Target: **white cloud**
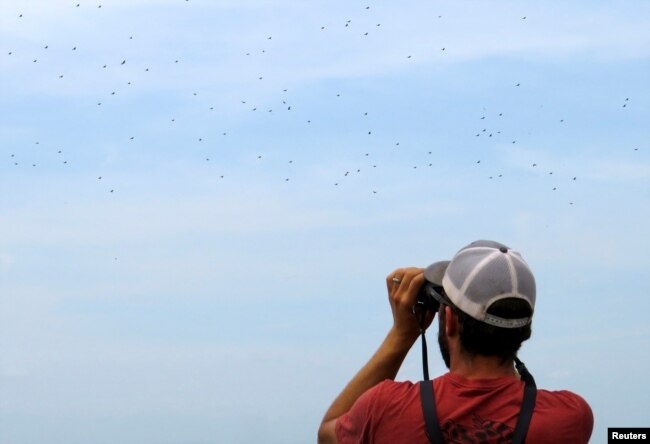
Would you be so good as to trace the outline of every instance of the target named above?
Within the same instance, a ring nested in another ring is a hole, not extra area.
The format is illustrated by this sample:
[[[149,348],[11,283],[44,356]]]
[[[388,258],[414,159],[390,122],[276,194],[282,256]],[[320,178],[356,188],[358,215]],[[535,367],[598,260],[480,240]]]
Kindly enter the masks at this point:
[[[25,6],[39,11],[38,19],[21,23],[5,8],[5,38],[16,45],[14,57],[7,58],[4,80],[12,84],[11,92],[48,93],[67,97],[104,94],[119,88],[122,94],[144,94],[151,91],[176,91],[194,88],[215,96],[236,98],[243,93],[256,96],[263,102],[288,85],[294,88],[333,78],[383,75],[406,71],[423,64],[437,68],[473,60],[503,57],[522,59],[554,60],[581,57],[607,59],[647,57],[648,29],[642,15],[631,15],[622,10],[574,7],[569,4],[556,5],[552,8],[512,6],[511,2],[456,2],[444,5],[414,4],[409,7],[378,5],[369,11],[343,4],[303,5],[284,2],[266,2],[220,3],[152,1],[108,4],[101,11],[76,11],[68,5],[38,2]],[[129,93],[124,86],[128,79],[138,86]],[[83,37],[77,54],[68,48]],[[46,53],[41,46],[50,39],[52,48]],[[39,57],[43,58],[36,68],[30,61]],[[347,16],[353,18],[348,28],[343,27]],[[129,62],[124,67],[116,66],[123,58]],[[137,38],[132,42],[126,38],[134,32]],[[330,21],[325,30],[319,29],[324,21]],[[111,66],[105,71],[100,68],[105,62]],[[177,58],[183,59],[179,66],[172,62]],[[259,82],[257,76],[262,75],[266,81]]]
[[[5,209],[12,216],[0,218],[0,231],[13,234],[4,242],[8,245],[58,245],[75,246],[110,245],[116,242],[148,242],[164,239],[174,239],[190,233],[200,233],[204,236],[243,236],[261,234],[306,232],[322,229],[366,227],[437,215],[463,213],[463,205],[441,200],[433,207],[407,201],[399,202],[400,196],[413,185],[406,181],[391,185],[383,199],[398,199],[390,213],[379,206],[370,212],[360,212],[355,209],[360,203],[367,203],[372,195],[370,185],[366,188],[361,183],[341,191],[329,182],[323,167],[304,165],[301,175],[305,180],[298,185],[289,184],[267,173],[260,174],[242,169],[222,180],[210,170],[199,172],[195,168],[183,169],[176,164],[174,171],[163,167],[144,176],[141,172],[115,174],[110,180],[118,184],[116,193],[97,198],[97,179],[85,175],[68,175],[65,182],[47,174],[21,179],[29,181],[34,194],[26,201],[16,202]],[[188,197],[184,189],[185,185],[203,191]],[[246,178],[253,173],[257,181],[251,182]],[[167,179],[172,174],[174,181]]]

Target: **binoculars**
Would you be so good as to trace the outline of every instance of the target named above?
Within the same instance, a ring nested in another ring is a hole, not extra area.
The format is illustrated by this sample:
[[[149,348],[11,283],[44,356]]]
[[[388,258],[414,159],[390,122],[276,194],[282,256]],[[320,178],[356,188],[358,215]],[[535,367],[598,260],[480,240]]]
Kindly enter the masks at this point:
[[[440,300],[443,300],[441,293],[443,291],[442,287],[429,282],[425,281],[420,290],[417,297],[416,307],[425,311],[431,311],[435,313],[438,311],[440,304]]]

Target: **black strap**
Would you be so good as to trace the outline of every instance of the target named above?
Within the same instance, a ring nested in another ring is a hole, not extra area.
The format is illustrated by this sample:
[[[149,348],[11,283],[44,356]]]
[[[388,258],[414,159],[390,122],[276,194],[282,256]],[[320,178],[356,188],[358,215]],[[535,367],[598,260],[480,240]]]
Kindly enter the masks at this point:
[[[512,444],[524,444],[526,436],[532,416],[535,404],[537,391],[534,379],[525,366],[518,358],[515,358],[515,366],[525,384],[524,393],[521,410],[513,434]],[[444,444],[436,411],[434,390],[432,381],[426,380],[420,382],[420,394],[427,435],[431,444]]]
[[[427,310],[419,304],[416,304],[413,308],[413,313],[417,318],[419,324],[421,337],[422,351],[423,373],[424,380],[429,380],[428,361],[428,356],[426,338],[425,333],[426,329],[425,326]]]
[[[436,411],[433,385],[433,381],[427,380],[420,382],[420,395],[425,422],[427,435],[431,444],[440,444],[444,443],[442,436]]]
[[[517,370],[525,384],[522,404],[520,412],[513,435],[513,444],[524,444],[532,416],[535,404],[537,391],[536,384],[533,377],[527,369],[524,363],[515,356],[515,365]]]

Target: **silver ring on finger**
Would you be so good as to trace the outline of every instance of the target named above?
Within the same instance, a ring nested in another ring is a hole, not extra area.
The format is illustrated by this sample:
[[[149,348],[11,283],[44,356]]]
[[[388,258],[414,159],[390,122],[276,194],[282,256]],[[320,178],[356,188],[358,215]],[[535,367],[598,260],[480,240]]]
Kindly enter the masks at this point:
[[[397,277],[393,277],[392,280],[393,283],[398,284],[401,282],[401,279]]]

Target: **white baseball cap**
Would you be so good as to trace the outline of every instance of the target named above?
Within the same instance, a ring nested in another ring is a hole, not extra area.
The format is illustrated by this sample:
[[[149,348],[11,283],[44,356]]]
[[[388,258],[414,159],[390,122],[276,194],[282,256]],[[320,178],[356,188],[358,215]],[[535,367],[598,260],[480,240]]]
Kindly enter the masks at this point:
[[[425,269],[424,276],[426,280],[443,288],[450,301],[458,308],[473,318],[493,326],[505,328],[519,328],[531,323],[532,317],[509,319],[489,314],[488,310],[494,302],[507,298],[516,298],[525,300],[534,311],[536,292],[535,279],[528,265],[518,252],[500,243],[486,240],[480,240],[472,243],[458,251],[452,260],[436,262]]]

